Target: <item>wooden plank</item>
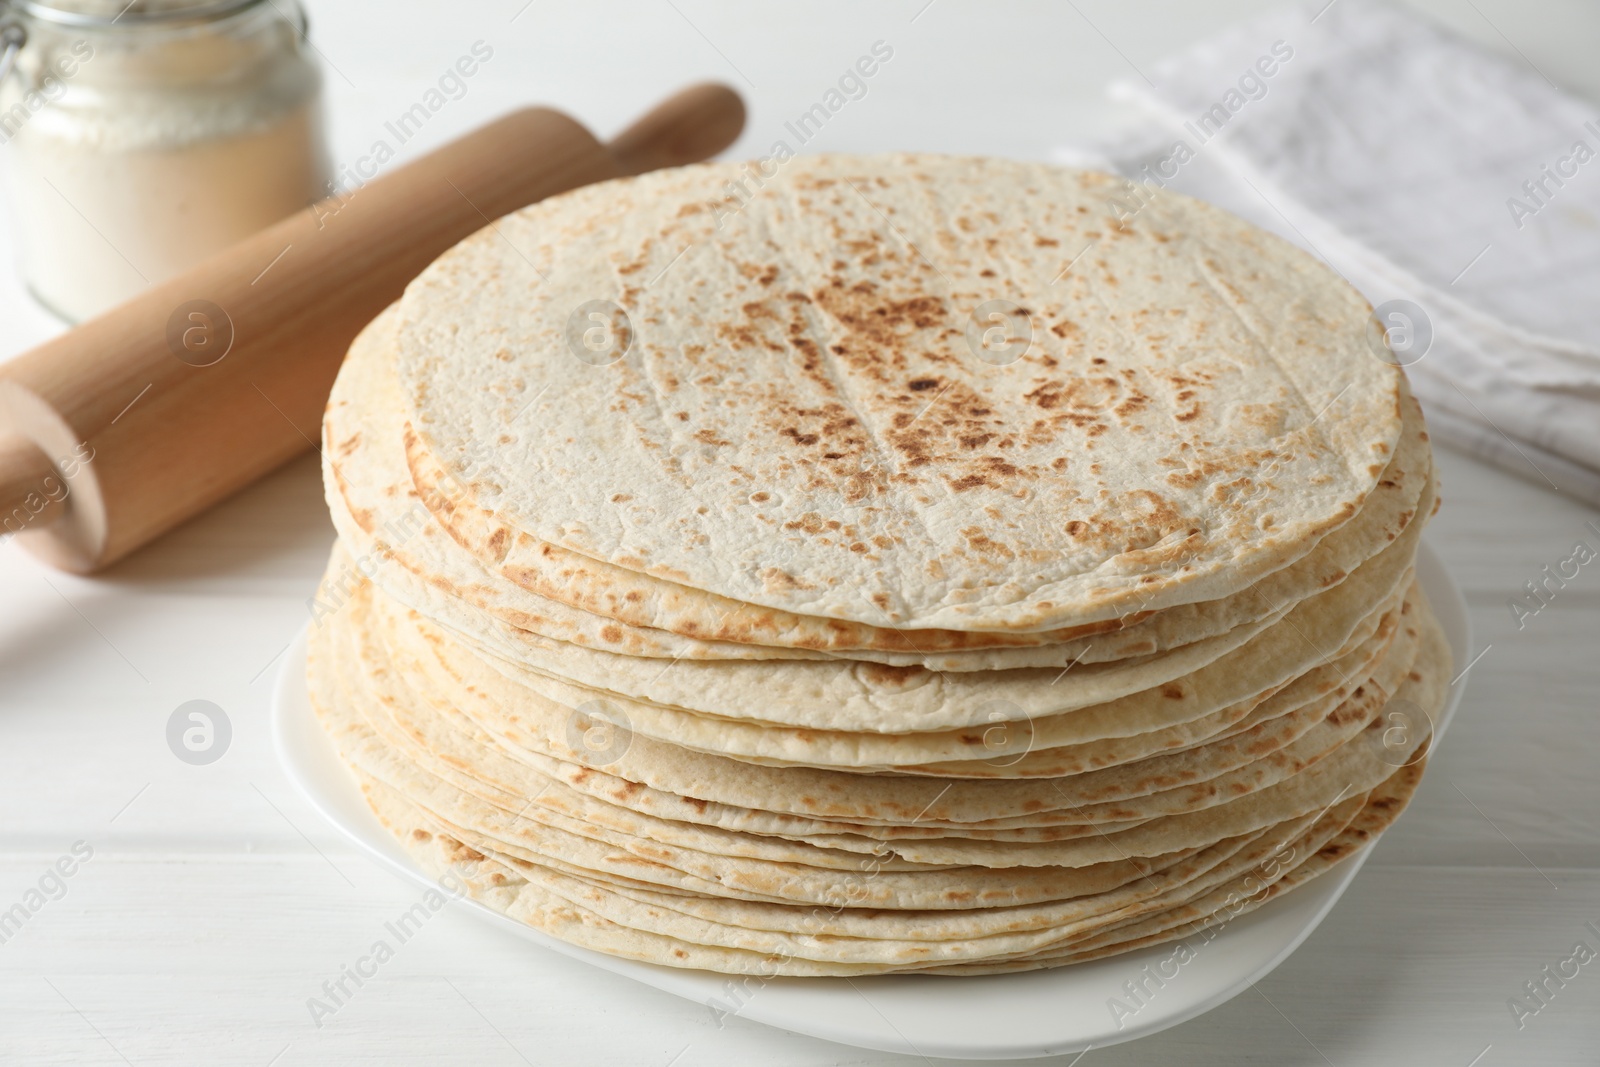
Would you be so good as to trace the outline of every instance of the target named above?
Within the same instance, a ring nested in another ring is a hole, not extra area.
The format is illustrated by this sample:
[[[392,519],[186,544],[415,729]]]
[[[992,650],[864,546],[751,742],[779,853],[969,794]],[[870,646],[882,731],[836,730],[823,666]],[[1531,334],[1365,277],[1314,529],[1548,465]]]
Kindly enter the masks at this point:
[[[104,849],[67,881],[68,889],[0,947],[0,993],[15,1024],[0,1028],[0,1063],[120,1063],[106,1042],[132,1063],[243,1065],[328,1063],[568,1063],[652,1065],[720,1063],[901,1063],[902,1058],[852,1051],[734,1019],[719,1029],[705,1009],[509,938],[448,906],[403,944],[384,926],[419,899],[418,892],[357,857],[336,856],[354,884],[347,884],[314,855],[125,854]],[[1519,1030],[1505,1002],[1583,939],[1600,951],[1585,922],[1600,924],[1600,871],[1551,869],[1563,888],[1558,894],[1530,870],[1386,866],[1365,871],[1317,934],[1259,987],[1204,1017],[1124,1048],[1096,1050],[1091,1062],[1106,1065],[1175,1061],[1199,1064],[1274,1063],[1371,1063],[1465,1064],[1491,1044],[1485,1064],[1578,1063],[1600,1043],[1600,961],[1585,967]],[[337,1005],[322,988],[381,938],[393,942],[394,956]],[[0,855],[0,902],[11,903],[57,856],[50,852]],[[316,1024],[306,1002],[315,996],[335,1007]]]

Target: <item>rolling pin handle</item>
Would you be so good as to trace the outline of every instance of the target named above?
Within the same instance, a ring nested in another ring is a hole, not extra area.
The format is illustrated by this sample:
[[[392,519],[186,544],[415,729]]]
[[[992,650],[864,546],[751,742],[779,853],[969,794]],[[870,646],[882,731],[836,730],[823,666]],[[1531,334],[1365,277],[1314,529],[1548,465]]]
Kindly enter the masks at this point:
[[[0,537],[52,524],[66,511],[66,485],[47,456],[33,443],[22,437],[12,437],[0,444]]]
[[[744,126],[746,111],[739,94],[724,84],[701,83],[680,91],[647,113],[611,140],[608,147],[621,170],[628,175],[703,161],[722,151],[737,139]]]

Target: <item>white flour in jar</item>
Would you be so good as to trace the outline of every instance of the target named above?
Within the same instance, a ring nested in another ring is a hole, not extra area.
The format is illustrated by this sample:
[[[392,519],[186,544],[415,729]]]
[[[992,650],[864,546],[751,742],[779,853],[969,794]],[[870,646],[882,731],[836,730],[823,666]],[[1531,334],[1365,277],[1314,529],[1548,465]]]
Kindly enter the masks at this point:
[[[311,203],[325,192],[328,167],[321,129],[320,74],[300,46],[297,32],[273,4],[255,3],[226,18],[183,26],[140,26],[135,18],[104,30],[36,24],[0,102],[0,129],[31,86],[47,99],[15,130],[4,150],[26,280],[39,300],[68,319],[81,320],[124,300]],[[70,78],[57,60],[66,53],[79,60]],[[168,0],[165,10],[194,5]]]

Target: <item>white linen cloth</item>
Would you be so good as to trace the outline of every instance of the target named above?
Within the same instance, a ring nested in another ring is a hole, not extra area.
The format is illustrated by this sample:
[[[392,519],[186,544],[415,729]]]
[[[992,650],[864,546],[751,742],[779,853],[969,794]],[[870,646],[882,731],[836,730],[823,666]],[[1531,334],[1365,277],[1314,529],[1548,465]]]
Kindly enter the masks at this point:
[[[1135,102],[1151,117],[1096,147],[1114,168],[1147,190],[1173,189],[1217,203],[1324,258],[1384,312],[1390,301],[1410,301],[1383,321],[1403,347],[1409,327],[1417,340],[1400,357],[1439,437],[1523,475],[1600,505],[1600,110],[1557,89],[1523,59],[1494,54],[1404,9],[1366,0],[1312,0],[1243,24],[1112,86],[1112,95]],[[1082,164],[1084,153],[1062,150],[1061,161]],[[1138,194],[1107,210],[1137,210]]]

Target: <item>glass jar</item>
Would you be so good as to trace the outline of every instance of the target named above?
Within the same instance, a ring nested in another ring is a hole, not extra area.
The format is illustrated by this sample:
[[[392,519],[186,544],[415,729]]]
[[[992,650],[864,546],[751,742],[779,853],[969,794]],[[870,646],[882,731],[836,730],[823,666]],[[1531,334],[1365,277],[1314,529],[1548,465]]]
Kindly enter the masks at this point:
[[[78,321],[113,306],[324,196],[330,174],[321,116],[321,74],[305,40],[305,13],[291,0],[0,0],[0,37],[12,62],[0,78],[0,136],[23,277],[38,300],[66,320]]]

